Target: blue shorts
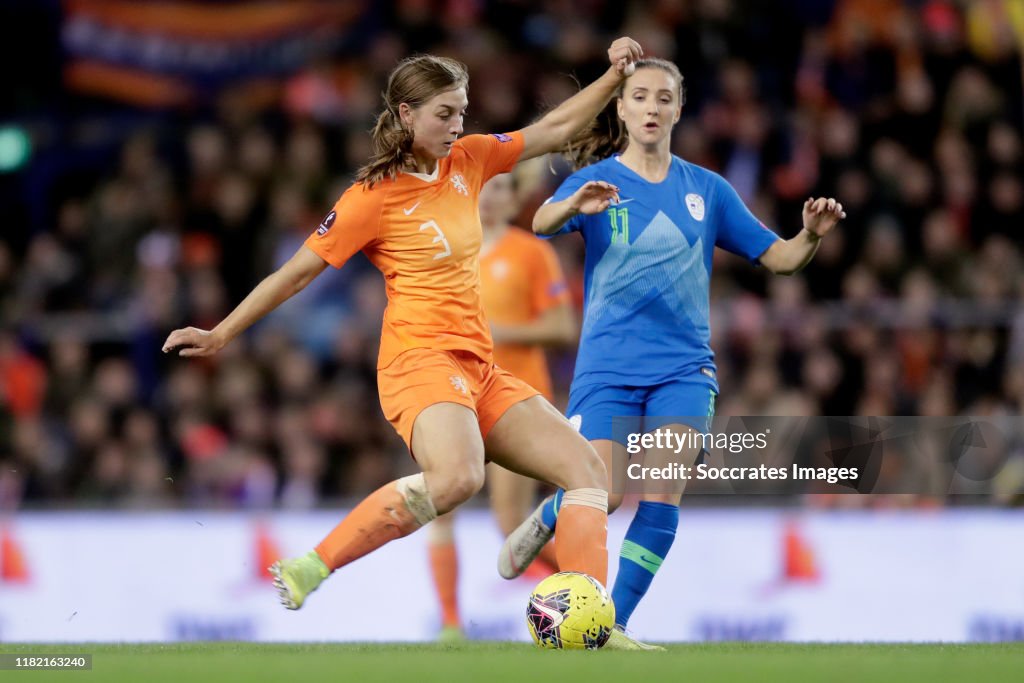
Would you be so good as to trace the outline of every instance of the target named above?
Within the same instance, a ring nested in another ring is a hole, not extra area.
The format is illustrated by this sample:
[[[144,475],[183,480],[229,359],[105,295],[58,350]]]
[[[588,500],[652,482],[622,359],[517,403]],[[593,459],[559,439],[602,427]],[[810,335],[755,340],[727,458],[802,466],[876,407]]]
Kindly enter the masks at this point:
[[[709,432],[711,419],[714,415],[717,392],[712,385],[702,378],[686,378],[646,387],[594,384],[571,388],[567,413],[571,422],[587,440],[607,439],[625,443],[627,434],[633,432],[647,432],[671,424],[685,424],[703,433]]]

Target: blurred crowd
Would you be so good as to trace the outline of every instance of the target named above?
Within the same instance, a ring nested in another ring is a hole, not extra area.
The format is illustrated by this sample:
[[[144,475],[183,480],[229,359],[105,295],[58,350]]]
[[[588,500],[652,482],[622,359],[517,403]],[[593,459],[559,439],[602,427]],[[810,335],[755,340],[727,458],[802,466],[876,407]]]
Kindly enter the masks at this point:
[[[601,71],[607,45],[617,34],[635,37],[650,54],[674,59],[686,77],[687,101],[672,142],[675,154],[723,174],[762,221],[786,237],[799,231],[801,203],[809,196],[836,196],[849,215],[802,274],[776,278],[719,251],[712,284],[713,338],[723,393],[717,412],[728,415],[1020,415],[1024,410],[1024,155],[1021,51],[1024,23],[1010,0],[785,0],[717,0],[478,2],[399,0],[369,37],[365,54],[328,57],[293,75],[271,94],[227,87],[211,106],[188,112],[145,112],[65,94],[59,125],[68,130],[51,156],[77,160],[38,175],[0,240],[0,510],[34,505],[310,507],[361,494],[415,467],[378,408],[374,369],[385,294],[379,275],[360,255],[339,271],[332,270],[212,360],[188,361],[159,353],[165,334],[182,325],[211,328],[266,274],[294,253],[369,155],[369,130],[386,73],[401,57],[420,50],[441,53],[465,61],[472,77],[467,132],[513,131],[570,94]],[[553,159],[523,203],[522,226],[569,170]],[[555,240],[577,302],[582,298],[582,243],[573,237]],[[563,408],[574,354],[552,352],[552,367]]]

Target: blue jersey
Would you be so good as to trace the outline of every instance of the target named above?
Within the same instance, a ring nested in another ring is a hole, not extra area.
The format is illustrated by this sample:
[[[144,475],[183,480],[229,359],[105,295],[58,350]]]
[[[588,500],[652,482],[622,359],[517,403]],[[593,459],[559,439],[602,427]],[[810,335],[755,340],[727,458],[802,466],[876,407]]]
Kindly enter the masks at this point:
[[[573,388],[597,383],[647,387],[687,376],[702,377],[717,391],[709,324],[709,286],[713,252],[715,245],[755,262],[779,238],[752,215],[733,188],[719,175],[673,156],[667,177],[660,183],[649,182],[622,163],[617,155],[584,168],[567,178],[552,197],[553,202],[567,199],[589,180],[603,180],[619,187],[620,202],[598,215],[578,215],[568,221],[557,234],[580,231],[586,243],[584,315]]]

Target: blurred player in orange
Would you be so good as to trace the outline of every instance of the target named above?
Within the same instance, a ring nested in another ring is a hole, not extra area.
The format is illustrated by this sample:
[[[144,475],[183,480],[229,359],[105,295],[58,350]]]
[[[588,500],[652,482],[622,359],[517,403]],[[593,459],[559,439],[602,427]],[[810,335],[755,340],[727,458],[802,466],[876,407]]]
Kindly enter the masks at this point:
[[[468,103],[468,76],[462,63],[426,54],[403,60],[390,74],[384,96],[385,106],[372,133],[375,154],[294,257],[263,281],[212,331],[189,327],[171,332],[162,349],[184,356],[210,356],[306,285],[329,265],[339,268],[360,249],[383,274],[388,298],[378,362],[378,384],[382,411],[409,447],[422,472],[389,483],[366,497],[310,553],[271,566],[282,604],[296,610],[330,573],[394,540],[407,535],[473,496],[483,485],[485,459],[565,489],[556,545],[559,568],[586,573],[605,583],[607,571],[607,473],[595,451],[539,392],[493,364],[491,338],[480,300],[479,255],[482,240],[477,198],[484,182],[519,162],[560,148],[600,112],[643,54],[639,44],[628,38],[618,38],[607,51],[611,65],[602,76],[531,125],[514,133],[461,136]]]
[[[493,333],[495,364],[528,384],[553,403],[553,393],[543,346],[569,345],[576,339],[576,323],[566,283],[554,249],[546,241],[509,224],[518,207],[516,174],[508,173],[495,176],[480,191],[479,210],[483,233],[480,264],[483,305]],[[454,512],[438,517],[428,528],[429,561],[442,613],[441,640],[456,640],[462,637],[457,590],[458,565],[453,526]],[[508,536],[534,507],[538,482],[491,463],[487,467],[487,479],[492,509],[504,536]],[[545,575],[558,571],[552,544],[548,544],[537,559],[537,573]]]

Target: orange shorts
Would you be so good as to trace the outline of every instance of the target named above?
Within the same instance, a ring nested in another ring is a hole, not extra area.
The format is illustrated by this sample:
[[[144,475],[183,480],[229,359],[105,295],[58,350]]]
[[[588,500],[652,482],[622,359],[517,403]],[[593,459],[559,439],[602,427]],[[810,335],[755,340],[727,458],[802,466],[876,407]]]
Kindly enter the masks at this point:
[[[482,437],[486,437],[500,417],[514,404],[539,394],[539,392],[509,373],[469,352],[415,348],[403,352],[388,366],[378,370],[378,387],[381,406],[386,417],[410,449],[414,422],[422,410],[436,403],[451,402],[466,406],[476,413]]]

